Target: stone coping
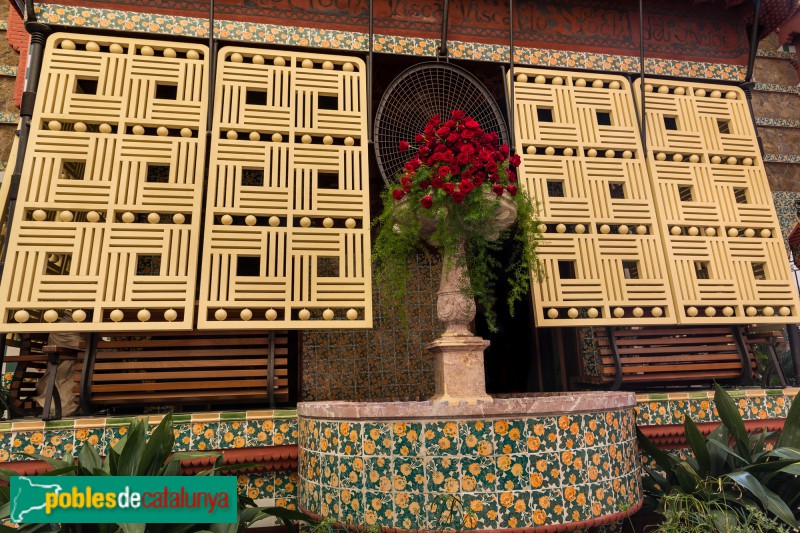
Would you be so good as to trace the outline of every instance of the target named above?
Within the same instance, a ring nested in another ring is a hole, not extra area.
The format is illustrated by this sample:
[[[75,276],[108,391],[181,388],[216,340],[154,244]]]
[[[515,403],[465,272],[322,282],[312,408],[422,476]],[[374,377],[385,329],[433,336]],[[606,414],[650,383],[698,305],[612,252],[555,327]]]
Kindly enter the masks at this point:
[[[412,402],[303,402],[298,404],[297,413],[300,418],[357,420],[421,420],[443,418],[451,419],[499,416],[503,417],[528,416],[569,413],[592,412],[630,407],[635,407],[637,395],[633,392],[605,391],[582,391],[584,392],[543,393],[510,397],[496,397],[493,402],[484,402],[470,405],[465,402],[454,405],[432,401]]]

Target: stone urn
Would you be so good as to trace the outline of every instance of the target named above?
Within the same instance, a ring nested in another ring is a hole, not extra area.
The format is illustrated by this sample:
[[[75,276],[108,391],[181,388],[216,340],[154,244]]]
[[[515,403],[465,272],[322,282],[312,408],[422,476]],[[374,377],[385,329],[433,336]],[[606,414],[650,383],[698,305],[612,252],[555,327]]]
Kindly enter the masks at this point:
[[[443,269],[437,296],[437,316],[447,327],[441,336],[425,346],[435,359],[435,394],[431,400],[436,403],[457,404],[463,402],[471,404],[482,402],[491,402],[492,398],[486,392],[484,362],[484,351],[491,343],[471,333],[469,327],[476,315],[475,300],[463,291],[470,286],[469,273],[465,267],[463,259],[464,249],[463,244],[451,257],[443,257]],[[484,191],[499,203],[493,226],[485,228],[485,238],[491,241],[497,239],[502,232],[514,223],[517,213],[516,203],[508,196],[497,197]]]

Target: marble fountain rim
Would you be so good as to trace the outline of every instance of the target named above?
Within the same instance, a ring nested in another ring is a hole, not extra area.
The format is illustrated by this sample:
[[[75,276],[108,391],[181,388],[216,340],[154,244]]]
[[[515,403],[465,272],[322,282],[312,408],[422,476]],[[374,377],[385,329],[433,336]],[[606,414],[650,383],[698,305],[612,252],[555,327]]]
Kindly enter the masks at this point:
[[[498,417],[509,418],[564,414],[587,413],[628,408],[633,409],[636,405],[636,393],[624,391],[582,391],[576,392],[541,393],[511,397],[495,397],[492,402],[486,402],[471,404],[464,402],[454,405],[440,402],[424,401],[366,402],[332,401],[300,402],[297,406],[297,414],[299,418],[342,420],[419,420]]]

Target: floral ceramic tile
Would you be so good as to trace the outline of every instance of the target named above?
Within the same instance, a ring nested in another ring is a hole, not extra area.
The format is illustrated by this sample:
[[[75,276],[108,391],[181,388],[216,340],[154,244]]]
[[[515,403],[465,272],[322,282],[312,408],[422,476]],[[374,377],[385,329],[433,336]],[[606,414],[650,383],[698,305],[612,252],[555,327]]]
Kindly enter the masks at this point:
[[[558,524],[564,522],[564,498],[561,489],[546,489],[548,490],[532,491],[530,504],[531,520],[534,527],[546,524]]]
[[[386,456],[391,455],[392,449],[392,433],[391,428],[388,424],[374,423],[363,423],[362,448],[365,455],[381,455]]]
[[[522,454],[514,454],[497,456],[495,463],[497,475],[497,486],[498,490],[509,491],[521,491],[527,489],[530,482],[529,473],[529,456]]]
[[[486,457],[477,456],[466,460],[462,464],[461,481],[461,490],[465,492],[476,492],[487,493],[496,491],[498,485],[496,460],[496,456]]]
[[[354,489],[360,489],[364,487],[365,479],[365,466],[363,457],[353,457],[345,455],[338,455],[338,468],[339,483],[342,488]]]
[[[528,491],[505,491],[499,493],[498,498],[499,504],[499,512],[498,529],[529,527],[532,523],[532,518],[529,507],[532,494]]]
[[[560,449],[568,449],[568,450],[584,448],[584,427],[583,429],[584,417],[581,415],[563,415],[558,417],[558,445]]]
[[[431,493],[448,493],[453,494],[459,491],[460,483],[460,462],[456,459],[452,459],[448,457],[425,457],[425,467],[427,487],[427,491]]]
[[[364,460],[364,467],[365,471],[363,481],[363,486],[367,489],[375,491],[380,491],[387,492],[391,491],[392,487],[391,459],[386,457],[366,457]]]
[[[497,510],[499,505],[497,493],[475,493],[473,494],[465,494],[462,499],[462,503],[464,516],[462,522],[465,527],[469,529],[480,529],[493,530],[498,528],[499,514]]]
[[[453,421],[426,422],[423,428],[424,432],[426,455],[443,456],[458,455],[460,447],[459,427],[457,422]]]
[[[590,505],[589,501],[590,495],[587,485],[577,485],[573,486],[567,486],[562,489],[562,495],[564,503],[565,517],[565,521],[577,522],[588,519],[590,515]]]
[[[217,437],[220,449],[239,448],[245,448],[247,441],[247,423],[244,421],[235,421],[231,422],[219,422],[217,429]]]
[[[398,492],[402,492],[421,493],[425,491],[425,471],[423,458],[418,457],[396,457],[391,460],[390,476],[393,489]]]
[[[466,421],[459,422],[459,434],[461,435],[460,452],[464,455],[472,455],[476,454],[485,457],[495,454],[494,436],[492,422],[486,422],[482,420]]]
[[[394,493],[394,523],[400,527],[406,529],[415,529],[425,523],[425,506],[425,495],[421,493],[408,492],[404,491],[398,491]]]
[[[392,424],[393,440],[392,455],[399,456],[419,455],[422,444],[422,423],[411,423],[400,422]]]
[[[532,453],[550,451],[557,451],[559,444],[559,429],[556,421],[554,417],[544,417],[540,418],[526,419],[526,440],[528,451]]]
[[[529,484],[531,489],[538,490],[561,486],[561,480],[562,464],[560,458],[560,453],[551,453],[537,454],[530,456],[529,467]]]
[[[354,422],[344,422],[339,424],[339,442],[337,452],[344,455],[361,455],[362,451],[362,424]]]
[[[494,437],[495,447],[498,453],[508,454],[517,453],[526,453],[527,441],[524,437],[526,431],[524,420],[498,420],[493,423]]]
[[[298,443],[299,435],[299,430],[296,418],[288,418],[284,419],[275,419],[273,426],[272,443],[275,445],[295,445]]]

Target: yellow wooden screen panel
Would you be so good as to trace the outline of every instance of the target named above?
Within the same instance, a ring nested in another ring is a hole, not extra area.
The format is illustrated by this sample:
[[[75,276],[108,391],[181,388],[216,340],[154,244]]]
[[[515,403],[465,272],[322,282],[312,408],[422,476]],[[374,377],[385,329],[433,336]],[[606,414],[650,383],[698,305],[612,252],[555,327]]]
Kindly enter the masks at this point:
[[[371,295],[365,64],[357,58],[226,46],[219,54],[207,199],[198,324],[198,328],[339,328],[372,327]]]
[[[646,84],[647,141],[650,154],[648,159],[660,225],[669,266],[679,322],[690,324],[730,323],[783,323],[800,321],[796,289],[791,277],[778,222],[746,98],[740,89],[728,86],[657,80]],[[633,92],[640,102],[641,86],[637,79]]]
[[[207,48],[191,44],[56,33],[48,39],[14,219],[5,271],[0,285],[0,327],[6,331],[82,330],[89,331],[188,329],[192,327],[202,190],[207,100]],[[63,320],[69,315],[76,323]]]
[[[623,77],[522,68],[515,68],[514,91],[516,148],[523,161],[519,170],[521,185],[541,204],[540,216],[546,227],[539,254],[544,264],[546,279],[533,287],[535,319],[538,326],[669,324],[676,323],[665,262],[629,83]]]

